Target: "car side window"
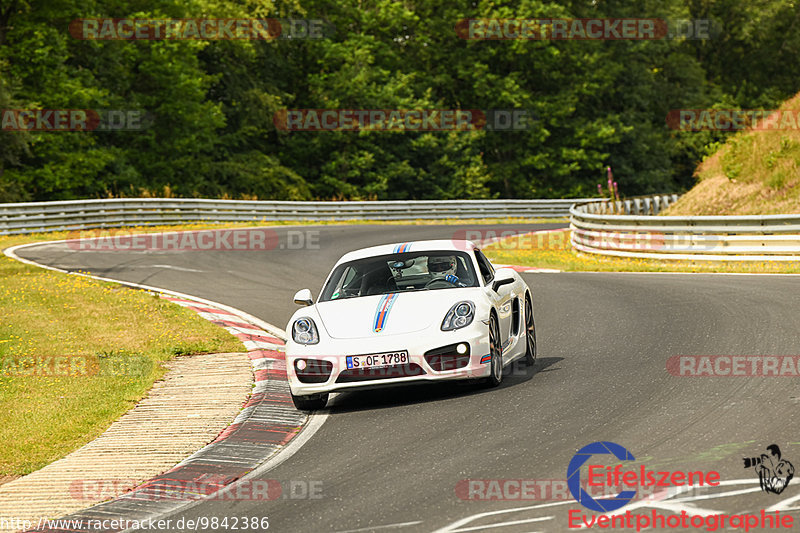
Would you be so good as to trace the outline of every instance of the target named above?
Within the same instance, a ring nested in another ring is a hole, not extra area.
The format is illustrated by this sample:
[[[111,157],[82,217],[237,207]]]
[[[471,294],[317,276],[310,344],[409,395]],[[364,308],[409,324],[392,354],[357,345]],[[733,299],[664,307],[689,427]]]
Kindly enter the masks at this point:
[[[350,285],[355,277],[357,271],[353,268],[348,267],[348,268],[345,274],[343,275],[342,280],[342,286],[346,286]]]
[[[349,290],[357,290],[358,281],[354,281],[356,277],[357,273],[356,269],[351,267],[347,267],[344,273],[336,286],[334,292],[338,297]]]
[[[481,275],[483,278],[485,283],[487,284],[491,282],[494,276],[494,270],[491,265],[491,264],[481,251],[475,248],[475,253]]]

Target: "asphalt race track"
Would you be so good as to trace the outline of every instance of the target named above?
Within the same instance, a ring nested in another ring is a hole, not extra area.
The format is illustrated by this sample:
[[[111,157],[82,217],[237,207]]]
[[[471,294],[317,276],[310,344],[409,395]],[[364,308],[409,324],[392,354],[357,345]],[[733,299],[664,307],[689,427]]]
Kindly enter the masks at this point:
[[[329,402],[327,422],[296,454],[262,477],[295,484],[300,490],[276,501],[208,501],[172,517],[269,517],[270,532],[400,531],[498,531],[504,533],[567,530],[569,509],[590,513],[564,492],[567,464],[580,447],[601,439],[625,446],[648,470],[717,470],[730,485],[694,491],[689,498],[670,498],[632,503],[620,510],[702,513],[706,511],[733,513],[791,509],[800,497],[800,483],[796,480],[780,495],[761,492],[753,469],[743,469],[742,457],[760,456],[769,444],[778,443],[787,459],[800,467],[800,441],[797,411],[800,404],[798,381],[790,377],[676,377],[666,372],[667,359],[681,355],[799,355],[800,278],[791,276],[737,276],[648,274],[536,273],[523,275],[533,292],[540,355],[533,369],[510,368],[500,389],[484,391],[469,385],[424,386],[340,394]],[[332,264],[345,251],[376,244],[434,238],[453,238],[456,226],[355,226],[275,227],[282,244],[290,231],[312,231],[318,245],[268,251],[114,252],[75,251],[62,244],[25,248],[19,256],[69,270],[87,270],[97,275],[176,290],[234,306],[283,328],[296,307],[290,300],[297,288],[310,287],[315,297]],[[520,499],[512,493],[507,501],[462,500],[455,489],[467,480],[537,480],[552,490],[546,500]],[[518,230],[557,228],[558,224],[509,226]],[[309,498],[302,488],[320,487],[319,497]]]

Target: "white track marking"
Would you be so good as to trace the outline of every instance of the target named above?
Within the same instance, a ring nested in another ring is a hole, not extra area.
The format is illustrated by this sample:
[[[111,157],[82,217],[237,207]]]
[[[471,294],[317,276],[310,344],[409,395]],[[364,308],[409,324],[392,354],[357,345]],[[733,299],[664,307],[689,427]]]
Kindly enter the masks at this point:
[[[153,265],[129,265],[125,268],[136,269],[151,269],[156,268],[163,269],[167,269],[185,272],[204,272],[203,270],[193,269],[194,268],[180,267],[171,265],[159,264]]]
[[[249,329],[241,327],[235,326],[226,326],[225,328],[232,333],[244,334],[256,336],[262,336],[262,330]]]
[[[663,510],[679,515],[684,511],[689,515],[705,517],[724,513],[722,511],[703,508],[690,504],[694,501],[732,496],[761,491],[760,486],[752,488],[692,496],[676,499],[672,498],[688,491],[688,487],[668,487],[665,498],[658,500],[641,500],[605,515],[612,517],[624,514],[629,511],[644,508],[650,508]],[[758,482],[752,479],[722,480],[718,486],[739,485],[745,484],[750,485]],[[579,525],[577,529],[589,528],[591,526]]]
[[[671,503],[681,503],[688,502],[732,496],[763,491],[759,486],[753,488],[736,490],[727,492],[710,494],[695,496],[691,496],[687,498],[680,498],[671,500]],[[757,482],[754,480],[748,480],[749,482],[753,483]]]
[[[791,503],[792,504],[800,499],[800,494],[786,499],[769,507],[765,512],[771,512],[778,511],[785,512],[800,511],[800,508],[795,507],[791,507]]]
[[[509,526],[516,525],[553,520],[555,516],[546,516],[529,519],[524,519],[506,522],[502,522],[464,528],[449,530],[453,533],[462,533],[472,531],[484,530]]]
[[[717,514],[721,512],[693,506],[689,503],[696,501],[727,497],[761,491],[760,486],[754,487],[723,492],[676,498],[676,497],[689,491],[684,487],[671,487],[666,491],[666,495],[663,499],[654,501],[648,500],[642,500],[627,506],[623,509],[606,514],[611,516],[640,508],[658,508],[680,514],[680,510],[684,510],[689,514],[702,515]],[[506,509],[475,514],[466,517],[433,532],[436,533],[454,533],[472,531],[510,525],[513,521],[488,524],[479,527],[473,526],[461,528],[466,525],[482,518],[517,512],[530,511],[537,509],[576,504],[574,500],[549,503]],[[720,481],[718,487],[737,485],[755,485],[759,481],[749,478]],[[767,512],[778,510],[786,512],[788,505],[800,499],[800,495],[782,501],[769,508]],[[551,519],[554,517],[549,515],[546,519]],[[612,496],[605,496],[601,498],[607,498]],[[577,528],[582,529],[583,525]]]
[[[160,264],[153,265],[139,265],[134,268],[157,268],[168,269],[185,272],[204,272],[203,270],[195,269],[191,268]]]
[[[254,370],[282,369],[285,370],[285,362],[280,360],[269,358],[252,359],[251,362]]]
[[[391,524],[361,528],[334,532],[337,533],[353,533],[368,532],[380,529],[385,529],[405,527],[415,525],[422,523],[422,521],[414,521],[410,522],[407,522]]]
[[[282,464],[293,456],[322,426],[329,416],[328,412],[315,412],[309,416],[308,422],[304,425],[300,432],[285,446],[277,453],[272,456],[258,467],[251,471],[228,487],[235,487],[239,482],[263,475]],[[209,498],[213,498],[212,494]]]
[[[271,343],[264,341],[251,341],[243,341],[242,342],[248,351],[261,350],[280,350],[284,348],[284,345],[280,344]]]
[[[460,527],[473,521],[481,518],[498,515],[529,510],[574,504],[577,503],[573,500],[542,504],[487,512],[471,515],[434,531],[433,533],[452,533],[459,530]]]
[[[230,320],[233,318],[238,318],[235,316],[230,314],[214,313],[203,311],[195,311],[197,315],[206,320],[211,321],[215,321]]]

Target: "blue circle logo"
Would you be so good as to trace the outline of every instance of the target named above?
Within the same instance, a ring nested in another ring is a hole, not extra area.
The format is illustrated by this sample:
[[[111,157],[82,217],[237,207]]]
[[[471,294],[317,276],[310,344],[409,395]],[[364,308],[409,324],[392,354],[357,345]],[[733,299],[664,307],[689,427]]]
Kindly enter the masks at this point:
[[[573,498],[583,506],[596,512],[605,513],[613,511],[622,507],[635,497],[637,491],[623,491],[611,498],[596,500],[581,487],[581,479],[580,472],[581,466],[585,463],[594,455],[608,454],[613,455],[621,461],[630,461],[635,460],[634,456],[623,447],[615,443],[606,441],[598,441],[585,446],[574,455],[568,466],[567,475],[568,487]]]

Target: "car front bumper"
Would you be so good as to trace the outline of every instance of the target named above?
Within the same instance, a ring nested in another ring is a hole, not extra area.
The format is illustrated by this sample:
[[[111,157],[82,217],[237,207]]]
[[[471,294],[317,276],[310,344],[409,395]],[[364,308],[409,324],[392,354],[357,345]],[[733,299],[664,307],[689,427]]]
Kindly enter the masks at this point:
[[[413,333],[383,336],[378,334],[371,338],[345,339],[324,338],[317,345],[301,345],[289,339],[286,346],[286,357],[287,375],[292,393],[297,396],[311,395],[331,392],[434,381],[475,379],[490,376],[488,333],[488,327],[482,320],[476,320],[468,326],[454,331],[445,331],[429,329]],[[346,356],[396,352],[406,351],[410,357],[407,364],[389,366],[366,372],[367,377],[347,368]],[[437,370],[424,355],[429,351],[463,342],[469,346],[469,359],[466,365],[453,368],[454,363]],[[318,362],[331,370],[326,379],[327,371],[321,371],[317,382],[312,383],[301,381],[295,364],[299,359]]]

